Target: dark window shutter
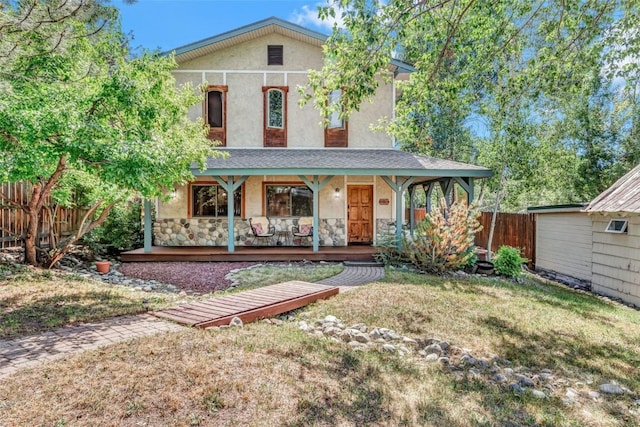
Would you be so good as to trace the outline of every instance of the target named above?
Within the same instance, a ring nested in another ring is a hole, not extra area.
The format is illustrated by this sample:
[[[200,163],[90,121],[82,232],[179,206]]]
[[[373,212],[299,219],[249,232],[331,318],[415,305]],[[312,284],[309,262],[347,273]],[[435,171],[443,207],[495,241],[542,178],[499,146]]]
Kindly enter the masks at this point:
[[[268,45],[268,65],[283,65],[283,45]]]

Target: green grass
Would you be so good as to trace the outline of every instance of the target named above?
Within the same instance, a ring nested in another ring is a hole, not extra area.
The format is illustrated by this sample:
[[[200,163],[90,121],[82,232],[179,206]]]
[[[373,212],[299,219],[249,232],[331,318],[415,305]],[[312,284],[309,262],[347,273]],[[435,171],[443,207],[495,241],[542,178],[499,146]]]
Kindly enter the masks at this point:
[[[128,287],[108,285],[101,282],[75,275],[64,275],[48,270],[21,269],[23,270],[0,282],[0,338],[37,333],[76,323],[96,321],[115,316],[140,313],[146,310],[143,301],[149,301],[151,309],[163,307],[177,300],[177,296],[164,294],[135,291]]]
[[[230,292],[235,292],[295,280],[314,282],[326,278],[331,277],[341,272],[344,268],[344,264],[311,264],[307,265],[271,265],[245,269],[231,275],[237,286]]]
[[[354,351],[345,344],[301,332],[294,321],[276,325],[258,322],[236,329],[202,331],[194,329],[139,339],[83,353],[0,380],[0,425],[126,425],[317,426],[640,426],[640,409],[635,402],[640,393],[640,312],[528,276],[522,284],[496,279],[445,278],[389,271],[384,281],[360,287],[297,311],[297,317],[312,320],[333,314],[348,324],[363,322],[370,326],[388,327],[415,338],[436,337],[472,351],[474,357],[498,356],[531,370],[550,369],[559,381],[543,400],[535,399],[530,393],[516,394],[504,386],[497,386],[433,363],[374,350]],[[631,395],[588,398],[587,392],[608,381],[615,381],[634,391]],[[562,403],[567,387],[575,388],[580,395],[574,405]]]

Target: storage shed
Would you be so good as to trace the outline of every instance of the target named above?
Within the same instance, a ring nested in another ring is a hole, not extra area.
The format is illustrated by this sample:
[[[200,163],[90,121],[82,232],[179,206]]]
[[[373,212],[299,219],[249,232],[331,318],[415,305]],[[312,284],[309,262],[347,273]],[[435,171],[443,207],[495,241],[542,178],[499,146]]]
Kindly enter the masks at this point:
[[[527,210],[537,215],[536,244],[536,269],[575,278],[590,284],[592,292],[620,299],[626,303],[640,307],[640,165],[638,165],[587,205],[582,204],[532,207]]]
[[[598,293],[619,298],[626,302],[640,307],[640,165],[638,165],[597,197],[586,207],[585,212],[589,214],[592,224],[592,290]]]
[[[539,270],[556,273],[578,279],[589,284],[592,279],[592,226],[590,217],[584,211],[586,204],[578,204],[530,207],[527,212],[536,214],[536,260],[535,269]]]

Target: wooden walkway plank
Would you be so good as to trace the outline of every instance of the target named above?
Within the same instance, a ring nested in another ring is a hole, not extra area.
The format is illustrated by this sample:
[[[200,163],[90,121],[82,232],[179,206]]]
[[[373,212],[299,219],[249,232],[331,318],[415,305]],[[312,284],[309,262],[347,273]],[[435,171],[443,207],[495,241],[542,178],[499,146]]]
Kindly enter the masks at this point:
[[[338,293],[340,289],[336,287],[331,289],[318,292],[274,304],[267,306],[225,317],[199,323],[195,326],[202,328],[206,328],[225,325],[229,324],[233,317],[239,317],[245,324],[262,318],[274,316],[283,313],[305,306],[320,299],[325,299]]]
[[[156,316],[168,319],[183,324],[204,328],[229,324],[234,317],[239,317],[243,322],[247,323],[261,318],[273,316],[302,307],[319,299],[327,298],[340,292],[338,287],[299,281],[291,281],[214,298],[204,301],[194,302],[151,313]]]

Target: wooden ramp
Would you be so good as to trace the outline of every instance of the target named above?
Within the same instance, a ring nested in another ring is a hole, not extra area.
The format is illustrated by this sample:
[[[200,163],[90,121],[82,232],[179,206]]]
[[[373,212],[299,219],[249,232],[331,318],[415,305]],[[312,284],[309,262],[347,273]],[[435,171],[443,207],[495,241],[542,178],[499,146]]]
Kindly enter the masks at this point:
[[[215,326],[228,325],[234,317],[238,317],[245,323],[259,319],[273,316],[299,308],[321,299],[325,299],[339,293],[338,287],[299,281],[291,281],[219,297],[204,301],[186,304],[151,313],[155,316],[168,319],[179,323],[202,328]]]

